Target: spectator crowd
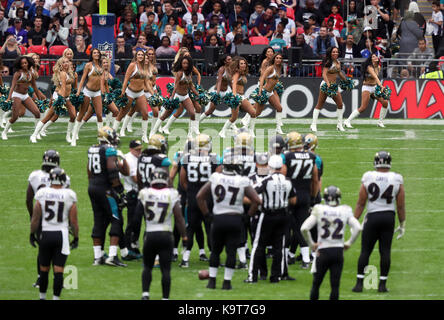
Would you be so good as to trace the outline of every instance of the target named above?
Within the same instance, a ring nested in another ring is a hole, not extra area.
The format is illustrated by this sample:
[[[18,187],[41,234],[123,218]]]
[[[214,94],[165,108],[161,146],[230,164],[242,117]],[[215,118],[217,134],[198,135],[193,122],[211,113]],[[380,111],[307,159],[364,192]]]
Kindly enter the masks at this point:
[[[236,54],[238,46],[261,44],[269,45],[277,52],[286,53],[289,47],[302,47],[302,59],[322,59],[330,46],[340,47],[341,58],[351,60],[347,64],[354,74],[359,75],[353,69],[353,59],[366,58],[374,51],[382,58],[389,58],[397,54],[414,59],[438,58],[443,55],[443,18],[444,0],[434,0],[431,4],[433,11],[432,16],[426,20],[420,11],[416,2],[405,0],[229,0],[108,0],[108,12],[116,14],[116,65],[120,73],[125,70],[128,62],[138,51],[154,46],[157,58],[173,57],[181,45],[187,47],[192,54],[202,53],[209,47],[217,47],[227,54]],[[99,0],[1,0],[0,5],[0,54],[3,60],[13,59],[19,55],[28,52],[57,55],[61,54],[57,48],[73,48],[75,59],[87,59],[91,49],[92,34],[91,15],[98,12]],[[406,71],[417,77],[416,71],[412,69],[416,62],[412,61]],[[433,44],[433,50],[427,45],[428,37]],[[6,67],[13,65],[5,62]]]

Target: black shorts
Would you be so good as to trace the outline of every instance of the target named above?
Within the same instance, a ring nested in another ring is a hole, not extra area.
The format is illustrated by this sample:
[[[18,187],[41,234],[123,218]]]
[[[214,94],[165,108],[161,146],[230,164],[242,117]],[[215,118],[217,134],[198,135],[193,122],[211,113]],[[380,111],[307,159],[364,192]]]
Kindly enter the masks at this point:
[[[68,256],[61,253],[63,244],[62,233],[61,231],[42,231],[41,237],[39,243],[39,264],[46,267],[51,265],[51,263],[56,266],[64,267]]]

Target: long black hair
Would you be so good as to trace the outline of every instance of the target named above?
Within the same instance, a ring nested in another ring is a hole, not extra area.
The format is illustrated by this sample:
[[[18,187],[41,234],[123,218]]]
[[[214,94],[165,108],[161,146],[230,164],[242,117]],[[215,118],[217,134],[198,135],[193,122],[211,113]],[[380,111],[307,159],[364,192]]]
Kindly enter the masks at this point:
[[[220,57],[219,58],[217,68],[218,69],[224,66],[225,66],[225,60],[226,60],[228,56],[231,56],[228,54],[224,54]]]
[[[97,48],[92,48],[90,55],[90,60],[88,61],[92,62],[93,60],[93,54],[96,49],[99,53],[99,60],[98,58],[99,62],[100,62],[102,58],[102,54],[100,50]]]
[[[364,80],[367,76],[368,78],[368,74],[367,70],[369,66],[373,66],[372,58],[374,54],[375,55],[378,56],[376,52],[374,51],[372,51],[369,57],[362,63],[361,68],[362,77]],[[378,58],[379,60],[379,57]]]
[[[189,56],[182,56],[173,67],[173,71],[177,73],[177,72],[182,71],[188,76],[192,73],[193,67],[193,62],[191,57]],[[188,70],[182,70],[182,64],[183,60],[187,60],[189,64]]]
[[[14,63],[14,71],[16,72],[20,70],[21,70],[21,61],[24,59],[26,59],[28,63],[28,70],[35,66],[34,60],[30,57],[26,56],[21,56],[17,57]]]
[[[268,46],[270,47],[266,47],[261,54],[259,60],[259,66],[261,66],[263,61],[266,59],[266,53],[270,48],[273,52],[273,54],[275,54],[275,50],[272,47]]]
[[[332,66],[333,62],[333,60],[331,56],[333,49],[335,49],[335,48],[339,50],[339,48],[332,46],[333,47],[329,47],[326,51],[326,55],[323,61],[322,65],[326,68],[330,68]]]

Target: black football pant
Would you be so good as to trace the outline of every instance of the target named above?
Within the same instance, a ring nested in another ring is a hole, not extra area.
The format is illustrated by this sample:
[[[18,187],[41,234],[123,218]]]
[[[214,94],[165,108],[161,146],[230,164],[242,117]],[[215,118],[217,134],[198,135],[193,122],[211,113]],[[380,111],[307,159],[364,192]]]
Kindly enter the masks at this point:
[[[143,292],[149,292],[150,285],[152,280],[152,271],[156,255],[159,255],[159,262],[162,275],[162,281],[161,279],[162,286],[163,298],[168,300],[171,286],[171,278],[170,274],[172,257],[173,243],[173,236],[171,232],[161,231],[157,232],[146,232],[143,249],[143,255],[144,269],[142,273],[142,288]]]
[[[129,249],[132,249],[131,244],[136,242],[139,239],[142,221],[143,213],[143,206],[138,206],[139,201],[137,197],[138,193],[135,191],[131,191],[126,194],[127,204],[127,226],[125,230],[124,241],[125,246]]]
[[[257,281],[259,265],[263,265],[265,258],[265,249],[268,244],[273,245],[272,252],[273,256],[270,279],[272,281],[278,280],[284,271],[282,268],[282,260],[286,228],[288,227],[289,219],[287,213],[283,212],[281,213],[275,212],[277,213],[261,213],[258,224],[250,260],[249,273],[249,280]]]
[[[226,268],[235,268],[236,260],[236,252],[241,238],[242,218],[240,214],[223,214],[219,215],[215,215],[212,222],[211,229],[212,249],[210,257],[210,262],[209,266],[217,268],[220,264],[220,255],[225,246],[226,254]]]
[[[331,287],[330,300],[339,300],[339,288],[341,275],[343,267],[343,247],[337,248],[330,248],[320,249],[317,251],[317,255],[315,259],[315,263],[316,271],[313,276],[313,282],[310,297],[311,300],[318,300],[319,296],[319,289],[321,285],[325,275],[328,270],[330,270],[330,281]]]
[[[257,234],[257,228],[260,216],[260,213],[250,218],[250,230],[251,242],[251,247],[253,247],[255,238]],[[267,277],[268,271],[267,263],[266,260],[266,256],[264,255],[262,260],[257,262],[258,263],[257,267],[261,276]],[[250,259],[252,259],[252,256],[250,256]]]
[[[300,230],[301,227],[304,221],[309,217],[310,213],[310,195],[307,193],[297,194],[298,200],[297,205],[292,208],[292,213],[294,217],[290,223],[291,231],[292,233],[290,243],[290,252],[295,253],[298,245],[301,247],[307,247],[308,245],[305,240]]]
[[[363,227],[361,242],[361,251],[358,263],[358,275],[364,275],[364,269],[368,264],[370,256],[377,241],[379,241],[380,265],[380,276],[385,277],[388,275],[391,261],[390,257],[391,253],[391,245],[394,231],[395,221],[395,213],[391,211],[385,211],[381,212],[367,213]]]
[[[187,239],[188,237],[187,246],[187,250],[191,250],[193,246],[193,240],[195,233],[197,238],[198,229],[202,230],[202,222],[204,222],[205,230],[207,238],[207,244],[209,249],[212,250],[210,238],[210,226],[204,219],[203,215],[198,207],[196,198],[192,198],[188,197],[187,202],[188,203],[187,212],[188,223],[187,230]]]

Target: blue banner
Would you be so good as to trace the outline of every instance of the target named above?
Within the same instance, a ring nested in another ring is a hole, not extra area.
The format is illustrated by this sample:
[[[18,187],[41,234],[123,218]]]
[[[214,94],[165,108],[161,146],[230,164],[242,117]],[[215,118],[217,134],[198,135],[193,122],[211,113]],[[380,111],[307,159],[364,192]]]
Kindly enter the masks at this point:
[[[97,48],[101,51],[102,55],[110,59],[111,63],[111,67],[110,71],[113,76],[115,75],[114,67],[115,45],[115,23],[116,19],[114,14],[101,15],[97,14],[92,14],[92,48]]]

